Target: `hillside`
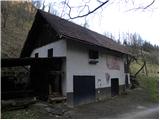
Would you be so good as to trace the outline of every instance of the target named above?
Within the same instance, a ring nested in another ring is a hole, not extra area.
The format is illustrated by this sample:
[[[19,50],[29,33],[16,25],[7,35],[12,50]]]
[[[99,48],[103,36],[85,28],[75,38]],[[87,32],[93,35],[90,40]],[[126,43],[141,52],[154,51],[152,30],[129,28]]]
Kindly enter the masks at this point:
[[[2,1],[1,3],[2,11],[2,15],[1,20],[2,18],[2,22],[1,27],[2,25],[1,32],[2,37],[1,40],[1,57],[4,58],[18,58],[20,55],[21,50],[25,41],[29,30],[30,30],[34,17],[36,10],[32,5],[31,3],[27,2],[19,2],[13,1],[15,2],[9,1]],[[5,23],[6,20],[6,25]]]
[[[147,47],[147,49],[145,45],[144,45],[140,47],[135,48],[138,50],[133,50],[132,49],[133,53],[137,53],[135,54],[137,61],[133,61],[131,64],[130,69],[132,71],[130,71],[133,76],[143,65],[144,63],[144,59],[146,63],[146,67],[145,67],[141,70],[139,74],[142,75],[146,75],[156,77],[160,76],[159,75],[159,48],[158,46],[154,46],[151,44],[149,45],[152,47]],[[142,53],[140,52],[141,50],[139,49],[142,49]]]

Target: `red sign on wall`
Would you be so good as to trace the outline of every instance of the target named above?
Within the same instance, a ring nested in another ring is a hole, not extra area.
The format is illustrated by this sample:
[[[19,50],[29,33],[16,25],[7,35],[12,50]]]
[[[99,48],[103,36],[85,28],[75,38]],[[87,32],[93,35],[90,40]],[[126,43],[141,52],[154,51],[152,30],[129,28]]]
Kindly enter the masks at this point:
[[[109,56],[111,57],[107,57],[106,60],[107,62],[106,63],[108,68],[114,70],[120,70],[120,59],[119,58],[114,56]]]

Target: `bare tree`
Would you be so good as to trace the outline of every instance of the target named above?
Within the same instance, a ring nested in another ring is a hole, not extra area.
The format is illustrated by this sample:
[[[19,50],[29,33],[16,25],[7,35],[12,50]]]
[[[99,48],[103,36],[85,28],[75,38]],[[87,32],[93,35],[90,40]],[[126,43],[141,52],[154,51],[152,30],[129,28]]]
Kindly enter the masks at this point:
[[[146,72],[146,75],[148,75],[147,65],[147,61],[144,55],[143,49],[142,46],[143,41],[140,35],[136,33],[132,34],[130,34],[131,42],[130,49],[131,53],[135,56],[135,59],[136,63],[140,65],[141,66],[139,70],[135,73],[135,78],[144,67]],[[140,60],[143,62],[143,65],[142,65],[137,61]]]
[[[49,3],[49,4],[48,8],[49,6],[48,11],[50,14],[51,10],[52,3]]]
[[[98,2],[101,4],[99,5],[92,10],[90,10],[89,5],[86,4],[84,5],[79,13],[79,15],[73,17],[71,16],[72,8],[68,3],[64,3],[68,6],[69,9],[69,11],[68,15],[70,19],[74,19],[82,17],[85,17],[93,13],[104,6],[106,4],[110,1],[108,0],[107,0],[103,2],[102,2],[98,0]],[[88,9],[87,13],[81,14],[80,14],[86,7]]]
[[[40,0],[32,0],[33,5],[39,9],[41,8],[41,4],[42,4]]]
[[[90,0],[83,5],[84,6],[80,6],[78,7],[80,8],[76,7],[81,10],[80,11],[77,16],[73,16],[71,15],[72,9],[74,7],[71,6],[66,2],[63,3],[66,4],[66,5],[69,9],[68,15],[70,19],[74,19],[78,18],[85,17],[95,12],[100,9],[103,9],[103,6],[107,5],[107,3],[108,3],[113,0],[107,0],[103,1],[97,0],[97,6],[93,9],[90,10],[90,5],[86,4],[90,2]],[[141,5],[141,4],[137,7],[135,7],[129,10],[140,10],[140,9],[144,10],[148,8],[154,4],[156,0],[153,0],[151,1],[147,4],[145,4]],[[86,9],[89,11],[86,11],[86,13],[81,14],[84,9]],[[136,0],[132,0],[133,5],[133,7]],[[126,4],[130,1],[126,0],[125,0]]]
[[[85,21],[83,25],[82,26],[86,28],[89,28],[89,24],[85,16]]]
[[[139,10],[145,10],[152,6],[154,4],[156,0],[153,0],[151,1],[147,4],[143,5],[143,3],[141,6],[141,4],[137,7],[132,8],[126,11]]]
[[[96,0],[97,4],[98,5],[93,8],[92,7],[92,2],[94,1],[88,0],[82,0],[83,4],[76,6],[72,6],[70,3],[72,2],[69,0],[62,0],[59,2],[58,0],[57,4],[60,4],[61,4],[62,12],[58,7],[59,13],[62,18],[65,15],[67,15],[69,19],[74,19],[81,18],[89,16],[89,15],[94,13],[100,9],[103,10],[103,7],[107,5],[110,1],[110,3],[114,3],[116,1],[108,0]],[[154,4],[156,0],[154,0],[150,1],[150,2],[146,4],[147,3],[139,4],[138,8],[137,6],[130,9],[129,8],[129,12],[130,10],[134,10],[137,9],[135,10],[143,9],[143,10],[148,8]],[[43,0],[43,3],[37,0],[33,0],[33,4],[37,6],[37,8],[42,8],[40,9],[44,10],[46,6],[45,4],[45,0]],[[133,1],[131,1],[134,7],[136,0],[132,0]],[[125,2],[127,5],[130,1],[128,0],[124,0],[126,1],[122,1]],[[76,15],[71,14],[76,11],[78,11]],[[50,9],[47,11],[50,11],[51,7],[50,5],[49,5],[48,9]],[[119,4],[120,4],[121,0],[118,0]],[[51,0],[50,3],[47,4],[49,4],[53,3],[52,2]],[[56,5],[56,4],[54,4],[54,8]],[[61,11],[61,13],[59,12]],[[53,9],[53,6],[52,7]]]
[[[43,0],[42,9],[44,12],[46,5],[45,4],[45,0]]]
[[[10,13],[10,7],[7,1],[1,1],[1,10],[2,18],[2,22],[3,28],[5,28],[7,23],[8,18]]]

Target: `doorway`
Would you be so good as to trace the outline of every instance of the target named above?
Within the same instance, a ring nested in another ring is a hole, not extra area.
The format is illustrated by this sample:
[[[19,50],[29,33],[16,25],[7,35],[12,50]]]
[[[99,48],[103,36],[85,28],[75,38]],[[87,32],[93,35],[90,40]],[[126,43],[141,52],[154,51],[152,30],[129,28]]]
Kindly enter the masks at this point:
[[[61,74],[62,62],[62,58],[48,58],[43,60],[41,57],[42,61],[37,62],[32,65],[30,69],[31,73],[30,72],[30,76],[32,83],[32,87],[34,91],[35,97],[36,95],[38,99],[46,101],[50,96],[50,95],[54,96],[53,93],[57,92],[57,95],[62,95],[62,79]],[[38,59],[40,59],[39,57]]]
[[[73,86],[74,92],[74,105],[77,105],[89,103],[94,101],[95,99],[95,76],[73,76],[73,82],[74,88]]]
[[[111,80],[111,96],[114,96],[119,95],[119,79],[118,78],[114,78],[112,79]]]
[[[49,95],[53,97],[61,96],[62,94],[62,82],[61,77],[62,79],[61,74],[62,73],[58,73],[55,71],[50,71],[49,76]]]
[[[128,88],[129,88],[128,77],[127,73],[125,76],[125,87]]]

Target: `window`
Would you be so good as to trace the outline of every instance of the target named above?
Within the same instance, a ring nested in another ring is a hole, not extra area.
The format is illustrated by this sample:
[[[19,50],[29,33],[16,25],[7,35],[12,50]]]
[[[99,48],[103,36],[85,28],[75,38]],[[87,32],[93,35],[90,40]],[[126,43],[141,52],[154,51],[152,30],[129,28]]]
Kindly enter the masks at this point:
[[[35,53],[35,58],[38,58],[39,57],[39,53]]]
[[[48,57],[53,57],[53,48],[49,49],[48,50]]]
[[[98,59],[99,58],[99,54],[98,51],[93,50],[89,50],[89,58],[92,59]]]

